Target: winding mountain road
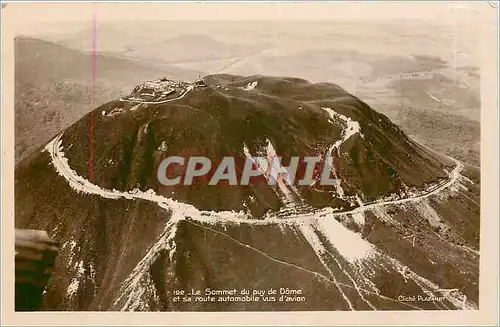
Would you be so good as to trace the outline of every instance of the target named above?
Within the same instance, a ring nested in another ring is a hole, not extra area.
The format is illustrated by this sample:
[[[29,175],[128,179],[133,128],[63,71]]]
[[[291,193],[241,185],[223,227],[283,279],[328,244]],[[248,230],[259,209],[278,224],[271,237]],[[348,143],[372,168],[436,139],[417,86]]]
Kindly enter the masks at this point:
[[[315,230],[334,233],[325,238],[353,265],[375,254],[390,264],[395,272],[405,271],[408,276],[402,274],[405,279],[410,278],[426,292],[439,292],[440,287],[408,269],[405,265],[389,256],[380,252],[357,234],[349,230],[332,217],[350,214],[354,216],[367,210],[376,211],[386,206],[420,201],[437,194],[451,187],[454,183],[459,182],[464,165],[451,157],[456,166],[448,173],[448,179],[435,184],[418,194],[404,198],[378,201],[363,204],[348,211],[339,211],[330,207],[299,214],[293,214],[285,218],[274,215],[262,220],[251,219],[249,212],[221,211],[202,211],[191,205],[158,194],[152,189],[145,191],[135,189],[128,191],[105,189],[80,176],[70,166],[64,152],[61,133],[48,143],[44,149],[50,155],[51,163],[59,175],[66,180],[72,189],[79,193],[94,195],[109,199],[139,199],[156,203],[158,206],[171,212],[171,217],[165,227],[165,231],[138,263],[123,285],[119,298],[125,299],[124,309],[134,309],[144,291],[141,287],[141,281],[148,268],[162,249],[168,249],[169,253],[176,250],[169,243],[174,237],[178,220],[185,220],[203,228],[208,228],[205,224],[235,224],[288,226],[299,230],[314,249],[321,262],[330,273],[330,277],[322,275],[316,272],[276,258],[262,250],[241,242],[222,232],[209,228],[212,232],[225,235],[240,245],[255,251],[277,263],[314,274],[317,277],[337,285],[340,293],[344,295],[342,287],[354,288],[363,300],[369,304],[363,295],[368,294],[385,297],[378,293],[361,288],[348,270],[341,267],[339,261],[336,263],[351,281],[352,285],[338,283],[329,268],[329,263],[322,259],[325,255],[335,258],[315,235]],[[462,302],[463,294],[458,292],[445,295],[446,299],[457,308],[474,309],[476,304],[469,302]],[[352,128],[343,132],[343,139],[330,148],[337,150],[341,143],[360,130]],[[181,97],[167,101],[173,101],[182,97],[189,92],[190,88]],[[356,248],[357,253],[349,253],[352,248]],[[388,300],[397,300],[384,297]]]
[[[334,216],[339,215],[352,214],[374,208],[394,204],[399,204],[421,200],[437,194],[441,191],[449,187],[459,179],[460,173],[463,169],[463,164],[457,160],[453,159],[456,164],[449,174],[448,179],[436,185],[432,189],[421,194],[401,199],[367,203],[361,206],[348,211],[336,212],[332,212],[333,208],[327,208],[286,218],[279,218],[273,217],[263,220],[258,220],[248,219],[248,217],[244,212],[224,211],[201,211],[189,204],[184,203],[156,194],[153,190],[143,191],[136,189],[129,191],[112,190],[106,189],[94,184],[77,174],[69,165],[68,160],[65,156],[62,145],[62,139],[63,133],[61,133],[46,145],[45,149],[50,155],[52,163],[59,175],[63,177],[75,191],[100,196],[104,198],[111,199],[125,198],[128,199],[141,199],[157,203],[160,207],[179,210],[183,212],[185,216],[196,220],[203,221],[215,219],[219,218],[228,221],[252,223],[261,225],[275,223],[283,223],[284,221],[313,216],[321,216],[321,213],[327,213]]]
[[[355,214],[363,211],[382,206],[416,201],[430,197],[449,187],[458,180],[464,167],[462,163],[455,159],[450,157],[456,164],[449,174],[448,179],[440,182],[420,194],[405,198],[393,200],[379,200],[364,204],[348,211],[338,211],[329,207],[304,213],[296,214],[291,213],[288,218],[279,218],[275,215],[263,220],[248,219],[248,214],[242,212],[226,211],[217,212],[213,211],[201,211],[191,205],[184,203],[156,194],[153,190],[143,191],[136,189],[130,191],[108,190],[94,184],[80,176],[70,167],[62,146],[62,132],[48,143],[44,149],[49,152],[54,166],[59,175],[65,178],[72,188],[79,192],[96,195],[111,199],[123,198],[130,199],[140,199],[155,202],[161,207],[175,208],[194,219],[204,217],[199,221],[206,221],[208,216],[212,219],[222,218],[227,221],[239,222],[243,220],[247,223],[252,222],[256,224],[282,223],[288,220],[295,220],[299,218],[318,217],[326,214],[336,216],[336,215]],[[334,111],[330,108],[323,108],[328,113],[330,121],[337,119],[342,120],[346,125],[342,133],[342,138],[330,146],[325,160],[331,160],[332,150],[340,151],[340,146],[354,134],[361,134],[359,123]],[[179,97],[158,102],[143,101],[138,104],[158,104],[170,102],[181,99],[194,89],[194,85],[189,85],[183,94]],[[343,191],[338,184],[338,195],[343,196]],[[258,85],[255,81],[252,90]],[[120,99],[120,101],[131,102],[128,100]]]

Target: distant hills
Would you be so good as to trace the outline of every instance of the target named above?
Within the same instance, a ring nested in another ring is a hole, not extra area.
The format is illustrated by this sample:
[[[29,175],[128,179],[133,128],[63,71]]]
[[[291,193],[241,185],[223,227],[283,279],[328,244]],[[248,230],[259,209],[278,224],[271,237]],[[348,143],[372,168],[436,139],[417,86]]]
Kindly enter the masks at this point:
[[[92,109],[90,98],[92,84],[91,79],[91,54],[76,51],[54,43],[37,39],[24,37],[15,39],[15,104],[16,162],[30,153],[53,135],[74,122]],[[94,105],[97,106],[124,94],[128,94],[136,84],[143,81],[165,76],[180,79],[195,79],[198,73],[175,67],[159,67],[149,64],[103,54],[97,54],[94,98]]]
[[[118,29],[113,26],[98,26],[97,37],[98,62],[96,100],[97,104],[116,98],[118,94],[128,91],[138,82],[164,75],[182,79],[190,79],[209,73],[227,73],[241,75],[295,76],[316,82],[331,82],[336,83],[388,116],[407,133],[435,149],[469,163],[479,166],[480,131],[480,117],[479,70],[472,66],[460,66],[455,69],[447,57],[394,52],[394,45],[385,52],[374,48],[372,53],[363,42],[355,43],[358,35],[352,35],[351,43],[356,44],[355,50],[341,47],[347,40],[330,34],[333,41],[328,48],[312,48],[304,44],[303,48],[286,49],[279,46],[279,37],[275,42],[269,37],[259,42],[248,42],[234,38],[226,38],[227,34],[236,33],[219,28],[213,32],[201,22],[197,25],[185,26],[186,30],[178,31],[179,27],[175,24],[165,24],[136,28],[132,23]],[[24,39],[19,46],[17,62],[22,61],[21,57],[31,58],[16,69],[23,72],[16,75],[16,91],[23,96],[16,99],[27,102],[22,107],[40,106],[40,99],[49,97],[61,101],[60,107],[72,106],[64,109],[65,115],[74,111],[85,113],[90,109],[76,109],[79,105],[77,99],[89,94],[91,37],[92,33],[88,28],[72,34],[50,36],[54,43]],[[19,119],[18,135],[21,140],[30,129],[30,123],[48,122],[45,130],[60,131],[58,120],[67,120],[50,112],[47,117],[39,117],[34,120]],[[16,152],[18,157],[29,152],[30,144],[36,143],[38,132],[29,133],[31,141],[19,146]],[[41,43],[52,48],[54,52],[35,59]],[[29,82],[37,77],[32,75],[53,77],[43,79],[35,88]],[[427,120],[426,124],[415,124],[413,116]],[[45,115],[45,111],[36,109],[37,115]],[[50,89],[46,87],[46,83],[55,85]],[[431,133],[437,129],[439,134]]]
[[[105,27],[99,27],[96,34],[97,47],[100,52],[155,62],[156,64],[175,63],[183,63],[222,59],[229,59],[241,56],[246,56],[260,50],[262,46],[248,46],[240,44],[221,42],[207,35],[195,34],[185,34],[173,37],[155,38],[142,34],[136,34],[129,32],[123,32],[107,26]],[[87,29],[79,32],[69,37],[59,37],[56,42],[70,48],[87,52],[92,51],[92,31]],[[200,28],[204,27],[200,22]]]

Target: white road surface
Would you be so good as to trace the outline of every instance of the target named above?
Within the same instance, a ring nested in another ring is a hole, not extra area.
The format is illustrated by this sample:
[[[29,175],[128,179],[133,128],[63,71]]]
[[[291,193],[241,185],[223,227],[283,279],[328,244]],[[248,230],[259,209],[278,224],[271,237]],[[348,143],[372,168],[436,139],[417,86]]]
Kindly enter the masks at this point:
[[[439,293],[439,286],[413,272],[402,263],[380,252],[371,244],[338,222],[335,216],[356,216],[358,223],[363,223],[363,217],[358,217],[368,210],[385,220],[385,206],[409,203],[416,203],[441,192],[449,188],[460,180],[463,164],[453,159],[456,164],[446,180],[416,195],[401,199],[371,202],[346,212],[335,212],[335,208],[326,208],[279,219],[275,214],[263,220],[251,219],[249,212],[221,211],[202,211],[192,205],[156,194],[154,190],[143,191],[138,189],[127,191],[106,189],[94,184],[77,174],[70,166],[64,152],[61,133],[47,144],[44,150],[48,152],[51,158],[51,162],[59,175],[64,178],[76,192],[94,195],[109,199],[125,198],[130,200],[137,199],[154,202],[159,206],[171,212],[171,218],[166,225],[164,232],[148,252],[138,263],[123,285],[115,304],[121,301],[123,310],[134,310],[143,308],[144,303],[141,299],[150,287],[151,281],[147,281],[147,271],[162,250],[166,250],[172,255],[176,249],[175,240],[176,227],[179,220],[186,220],[201,227],[210,229],[210,225],[218,226],[223,224],[276,225],[282,229],[290,228],[303,234],[330,275],[325,276],[313,271],[309,271],[314,275],[335,284],[347,304],[354,310],[351,301],[343,291],[344,287],[354,288],[364,302],[374,309],[374,305],[363,296],[367,294],[374,294],[387,300],[363,273],[361,267],[358,271],[351,267],[371,266],[373,260],[384,263],[392,270],[401,273],[405,279],[411,279],[426,292]],[[474,303],[467,301],[462,293],[456,291],[443,294],[450,303],[461,309],[473,309],[477,307]],[[341,270],[349,277],[351,284],[342,284],[336,280],[326,257],[335,259]],[[274,258],[262,250],[241,242],[220,231],[215,231],[228,237],[238,243],[280,263],[305,271],[305,268]],[[344,141],[360,130],[354,122],[350,122],[340,141]],[[350,265],[344,267],[328,250],[329,246],[333,246]],[[69,291],[72,295],[76,292],[75,287],[76,283],[71,283]],[[326,241],[320,240],[316,235],[316,230],[326,237]],[[189,88],[181,97],[164,102],[174,101],[181,98],[193,88]],[[338,149],[340,144],[335,144],[331,150]],[[77,270],[74,275],[79,279]],[[367,284],[370,289],[366,289]]]

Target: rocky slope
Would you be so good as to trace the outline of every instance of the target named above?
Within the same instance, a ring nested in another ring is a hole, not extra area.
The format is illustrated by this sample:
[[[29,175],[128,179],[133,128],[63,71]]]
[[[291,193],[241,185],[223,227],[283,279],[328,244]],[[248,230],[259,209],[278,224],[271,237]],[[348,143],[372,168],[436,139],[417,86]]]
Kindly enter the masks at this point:
[[[255,76],[211,75],[204,78],[209,87],[192,87],[181,98],[161,103],[136,103],[117,99],[96,109],[51,141],[43,150],[22,161],[16,169],[16,227],[46,229],[63,245],[58,261],[58,269],[47,290],[44,308],[51,310],[361,310],[398,309],[469,309],[478,307],[479,172],[455,160],[439,155],[411,140],[386,117],[334,84],[322,83],[312,84],[302,79]],[[332,157],[340,186],[273,187],[261,182],[244,186],[210,186],[204,178],[191,186],[163,186],[157,180],[157,168],[163,158],[174,155],[204,155],[216,162],[224,156],[271,155],[276,154],[287,159],[293,156]],[[260,296],[259,301],[229,300],[214,294],[214,301],[192,293],[199,289],[204,296],[207,288],[237,292],[247,288]],[[276,288],[278,295],[258,293]],[[279,295],[280,288],[301,291],[285,293]],[[411,300],[418,297],[434,297],[430,300]],[[89,151],[94,159],[89,170]]]

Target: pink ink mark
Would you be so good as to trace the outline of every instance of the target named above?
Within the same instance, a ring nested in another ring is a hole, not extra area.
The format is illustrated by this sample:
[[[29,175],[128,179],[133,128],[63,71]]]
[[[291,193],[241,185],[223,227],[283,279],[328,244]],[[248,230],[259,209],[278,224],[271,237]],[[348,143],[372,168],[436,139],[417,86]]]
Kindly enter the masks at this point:
[[[90,93],[90,110],[91,108],[90,117],[90,122],[89,145],[89,160],[88,164],[89,174],[89,180],[92,184],[93,180],[93,149],[94,127],[94,113],[93,115],[95,100],[95,90],[96,68],[96,48],[97,30],[97,26],[96,13],[95,6],[93,6],[92,27],[92,38],[91,61],[91,70]]]

